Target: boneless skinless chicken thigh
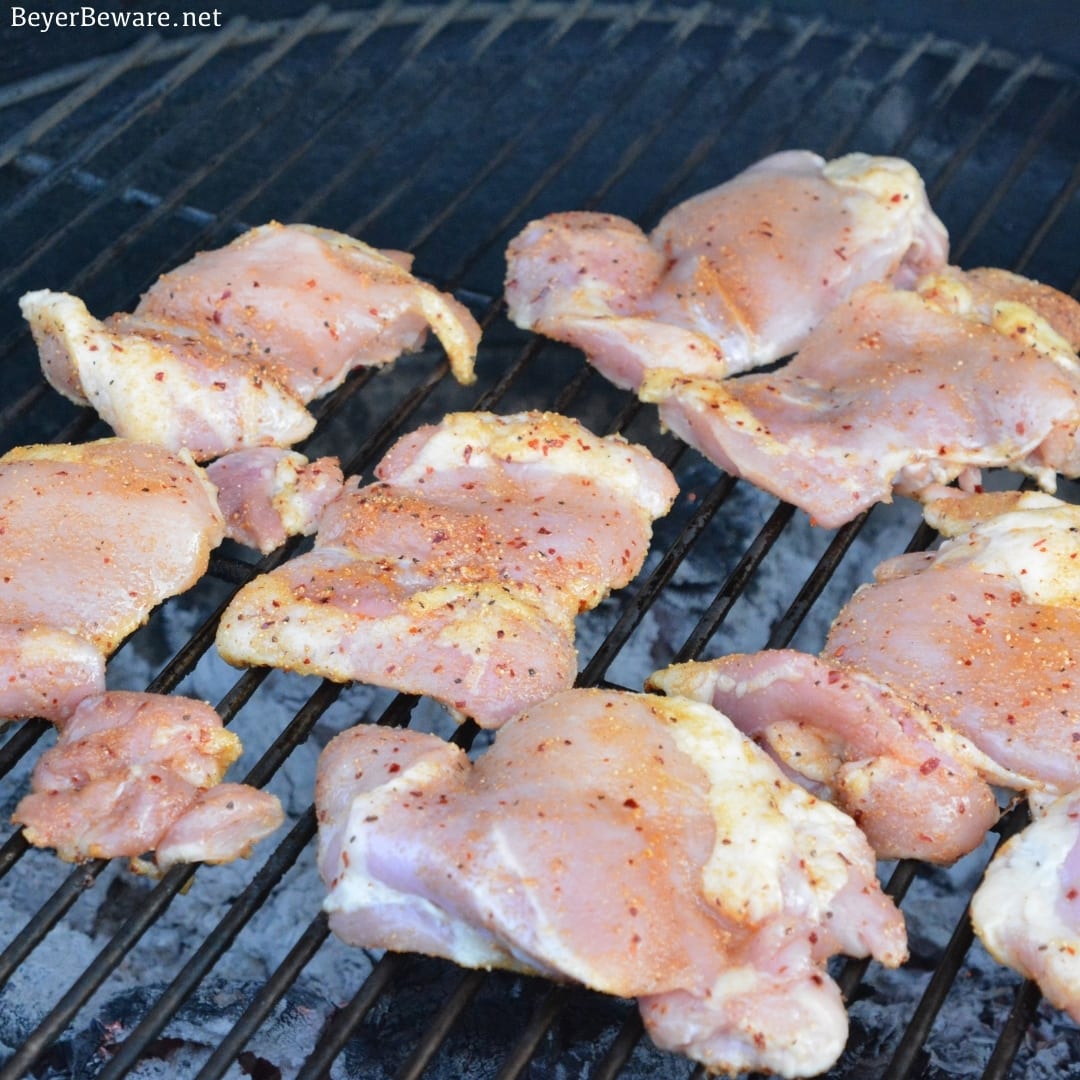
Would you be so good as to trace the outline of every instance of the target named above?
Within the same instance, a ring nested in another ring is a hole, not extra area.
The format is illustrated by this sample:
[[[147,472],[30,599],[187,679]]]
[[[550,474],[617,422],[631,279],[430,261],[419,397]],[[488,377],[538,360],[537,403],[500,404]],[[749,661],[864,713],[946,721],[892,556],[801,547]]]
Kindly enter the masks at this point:
[[[583,349],[592,364],[618,386],[637,389],[646,373],[658,367],[716,379],[772,362],[800,348],[813,326],[863,282],[883,280],[908,288],[918,276],[947,263],[947,231],[929,207],[921,177],[906,160],[855,153],[828,162],[810,151],[784,151],[761,160],[732,179],[673,208],[649,235],[623,217],[591,212],[556,213],[530,223],[508,246],[505,294],[511,319],[518,325]]]
[[[999,270],[962,271],[951,267],[921,279],[913,291],[878,283],[866,285],[824,318],[791,361],[778,371],[725,380],[695,377],[673,368],[650,371],[641,386],[641,399],[658,404],[662,422],[722,468],[805,510],[818,525],[840,526],[877,502],[891,501],[894,492],[920,498],[957,478],[969,489],[978,486],[981,468],[1005,467],[1032,475],[1045,490],[1054,490],[1057,473],[1075,477],[1080,471],[1076,434],[1080,419],[1080,304],[1057,290]]]
[[[323,514],[313,548],[243,587],[222,616],[217,638],[220,655],[236,665],[270,665],[344,681],[356,680],[431,696],[483,726],[495,727],[525,706],[572,684],[577,672],[573,619],[636,576],[647,554],[653,520],[667,512],[678,491],[670,471],[645,449],[616,436],[598,437],[572,419],[549,413],[455,413],[400,439],[377,467],[375,483],[364,485],[354,476]]]
[[[651,687],[711,702],[774,754],[790,773],[852,813],[882,857],[913,857],[948,862],[976,846],[998,813],[987,784],[1025,792],[1037,806],[1080,787],[1080,509],[1041,492],[942,497],[927,505],[927,519],[948,537],[936,551],[898,556],[879,565],[873,582],[861,587],[836,618],[820,658],[789,650],[771,650],[673,666],[650,677]]]
[[[467,309],[453,298],[411,275],[409,255],[376,249],[346,235],[311,226],[272,223],[247,232],[222,249],[204,252],[162,277],[145,293],[135,311],[98,321],[75,296],[42,289],[22,296],[21,307],[37,343],[45,376],[55,389],[77,403],[91,405],[120,435],[189,451],[201,462],[243,448],[293,445],[312,432],[315,420],[305,405],[337,387],[355,367],[385,364],[422,346],[430,327],[445,347],[455,377],[470,383],[480,329]]]
[[[5,718],[40,716],[55,722],[64,718],[85,694],[104,690],[104,661],[162,600],[186,590],[206,571],[210,551],[223,540],[224,526],[212,486],[188,455],[117,438],[76,445],[39,445],[16,448],[0,458],[0,671],[0,709]]]
[[[786,780],[772,762],[713,708],[688,700],[602,690],[568,690],[508,721],[474,765],[460,748],[427,734],[362,725],[333,738],[320,759],[316,785],[320,871],[329,890],[325,904],[333,931],[352,945],[436,954],[470,967],[501,967],[578,981],[605,993],[636,998],[652,1040],[720,1070],[762,1069],[788,1076],[814,1075],[833,1064],[846,1042],[847,1018],[838,988],[826,973],[826,960],[837,951],[897,965],[907,957],[902,915],[879,889],[871,849],[849,818]]]

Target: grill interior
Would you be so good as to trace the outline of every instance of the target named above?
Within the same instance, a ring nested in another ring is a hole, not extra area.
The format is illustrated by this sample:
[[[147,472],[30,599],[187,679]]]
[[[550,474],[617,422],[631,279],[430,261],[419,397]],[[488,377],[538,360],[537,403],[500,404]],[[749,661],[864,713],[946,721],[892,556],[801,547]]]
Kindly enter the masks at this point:
[[[833,615],[882,558],[932,542],[912,504],[881,506],[836,532],[810,527],[804,515],[728,477],[658,429],[654,412],[592,374],[575,351],[523,334],[507,322],[500,303],[505,243],[531,218],[559,209],[609,209],[651,227],[666,209],[776,149],[800,145],[830,157],[854,149],[909,157],[921,171],[961,266],[999,265],[1078,293],[1078,72],[1058,61],[987,45],[711,4],[459,3],[398,3],[263,22],[235,18],[209,36],[138,35],[123,46],[0,86],[0,234],[5,237],[0,333],[7,392],[0,401],[0,450],[31,441],[82,441],[108,432],[45,386],[15,298],[40,286],[80,293],[97,315],[128,308],[158,274],[264,220],[308,221],[416,253],[416,272],[468,302],[485,328],[475,388],[457,386],[436,346],[381,373],[361,372],[319,406],[320,424],[304,452],[339,455],[347,471],[366,475],[394,438],[453,409],[551,408],[646,444],[675,471],[682,493],[637,581],[579,620],[580,682],[639,688],[649,672],[675,661],[788,644],[817,651]],[[514,975],[467,972],[440,961],[351,950],[327,935],[314,859],[313,774],[319,749],[351,723],[411,724],[452,734],[448,719],[429,703],[371,688],[226,667],[211,647],[218,614],[237,586],[281,558],[221,547],[204,582],[161,607],[109,662],[110,687],[185,692],[214,703],[247,748],[232,774],[280,795],[289,823],[239,866],[175,869],[154,883],[104,861],[73,868],[29,847],[9,825],[0,855],[0,1078],[158,1076],[687,1078],[700,1071],[643,1038],[634,1004]],[[968,929],[965,907],[998,836],[948,871],[907,863],[882,868],[908,919],[912,959],[899,973],[847,962],[835,968],[852,1008],[851,1045],[830,1076],[1033,1077],[1079,1075],[1080,1034],[1029,986],[988,959]],[[26,788],[30,767],[53,737],[46,723],[11,726],[0,749],[0,812],[5,820]]]

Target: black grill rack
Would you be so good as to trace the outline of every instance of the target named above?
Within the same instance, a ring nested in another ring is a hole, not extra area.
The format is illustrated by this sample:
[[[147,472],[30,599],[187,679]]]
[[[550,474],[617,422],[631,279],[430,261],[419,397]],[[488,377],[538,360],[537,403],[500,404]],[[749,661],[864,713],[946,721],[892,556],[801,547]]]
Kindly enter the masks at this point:
[[[816,650],[830,619],[881,558],[933,542],[912,505],[880,506],[835,533],[811,527],[802,514],[726,476],[658,429],[653,411],[604,383],[574,351],[524,334],[508,324],[500,303],[505,243],[530,219],[552,210],[602,208],[651,226],[668,207],[777,149],[801,145],[831,157],[853,149],[906,156],[921,170],[961,266],[1001,265],[1077,293],[1079,78],[1068,65],[988,45],[707,4],[548,2],[422,4],[392,1],[351,11],[317,5],[301,17],[265,22],[233,17],[212,34],[126,36],[123,45],[0,87],[1,346],[7,390],[0,402],[0,450],[31,441],[82,441],[107,431],[46,387],[14,300],[28,288],[75,291],[99,315],[129,307],[159,273],[268,219],[305,220],[416,253],[416,271],[468,302],[484,326],[477,387],[459,388],[434,346],[382,373],[361,372],[319,406],[320,423],[305,452],[339,454],[348,471],[366,474],[397,436],[452,409],[553,408],[646,444],[675,470],[682,493],[637,581],[579,621],[580,683],[639,687],[649,672],[679,659],[790,644]],[[341,727],[362,722],[446,728],[447,720],[429,703],[379,690],[223,666],[212,647],[217,617],[237,586],[281,559],[223,546],[202,584],[162,606],[110,661],[109,684],[207,697],[248,747],[237,774],[282,796],[289,824],[238,867],[176,868],[154,883],[104,861],[71,868],[9,831],[0,849],[0,1077],[238,1076],[269,1077],[699,1077],[703,1071],[647,1042],[632,1003],[505,973],[467,972],[440,961],[347,949],[328,935],[313,858],[312,782],[317,751]],[[850,1046],[830,1077],[1076,1076],[1080,1033],[971,939],[965,905],[997,838],[948,871],[905,862],[884,870],[908,918],[913,960],[898,973],[851,962],[835,966],[853,1015]],[[51,730],[33,721],[10,728],[0,749],[0,812],[10,813]]]

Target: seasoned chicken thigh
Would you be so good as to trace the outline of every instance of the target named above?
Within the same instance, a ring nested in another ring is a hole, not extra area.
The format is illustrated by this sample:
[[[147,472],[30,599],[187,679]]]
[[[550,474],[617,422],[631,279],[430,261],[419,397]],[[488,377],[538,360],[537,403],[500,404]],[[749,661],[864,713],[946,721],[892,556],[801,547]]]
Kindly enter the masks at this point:
[[[222,249],[205,252],[158,279],[133,312],[98,321],[78,298],[45,290],[25,294],[20,305],[36,340],[47,380],[77,404],[91,404],[119,435],[188,450],[201,462],[244,447],[293,445],[311,432],[315,422],[305,405],[337,387],[355,367],[385,364],[421,346],[430,327],[445,347],[453,373],[461,382],[471,382],[480,329],[465,306],[409,273],[410,255],[380,251],[348,236],[312,226],[271,224],[251,230]]]
[[[877,502],[890,502],[894,492],[918,498],[957,478],[968,488],[978,485],[981,468],[1005,467],[1033,476],[1045,490],[1054,490],[1057,474],[1080,474],[1080,455],[1076,435],[1080,417],[1080,361],[1065,335],[1070,325],[1080,325],[1080,303],[1032,281],[1021,291],[1014,275],[967,275],[953,268],[921,279],[917,291],[902,291],[885,284],[867,284],[819,324],[796,357],[778,371],[729,380],[696,377],[672,368],[650,371],[640,389],[642,399],[659,405],[661,422],[720,467],[805,510],[820,526],[837,527]],[[1012,298],[1023,294],[1046,313]]]
[[[632,223],[613,215],[585,212],[557,213],[529,224],[508,246],[506,300],[514,323],[579,347],[603,374],[620,387],[637,389],[647,371],[659,367],[716,379],[774,361],[798,349],[823,316],[863,282],[885,280],[906,288],[921,274],[946,264],[948,245],[945,228],[929,208],[922,180],[912,166],[903,160],[855,153],[829,162],[809,151],[787,151],[765,158],[727,182],[672,209],[648,236]]]
[[[527,413],[501,417],[486,413],[457,413],[401,439],[377,467],[378,481],[362,487],[354,477],[322,516],[313,550],[254,580],[237,594],[221,620],[216,644],[224,659],[238,665],[268,664],[342,681],[357,680],[430,696],[492,728],[525,706],[571,684],[577,673],[573,618],[637,575],[647,553],[653,519],[667,512],[677,491],[671,472],[646,451],[616,436],[599,438],[573,420],[553,414]]]
[[[190,587],[206,570],[210,551],[221,542],[225,531],[213,488],[189,456],[117,438],[77,445],[39,445],[16,448],[0,458],[0,679],[7,688],[1,700],[4,718],[38,715],[58,722],[83,695],[103,690],[104,660],[165,599]]]
[[[771,752],[791,774],[854,814],[881,855],[947,862],[975,847],[997,814],[987,784],[1024,792],[1041,803],[1080,786],[1080,508],[1038,492],[947,497],[928,504],[927,519],[949,537],[937,551],[899,556],[878,566],[874,582],[859,589],[835,620],[820,659],[783,649],[675,666],[650,678],[651,687],[711,702]]]
[[[241,751],[238,737],[223,728],[219,715],[207,704],[187,698],[136,692],[112,691],[82,699],[70,717],[63,722],[57,743],[40,757],[32,774],[32,793],[20,800],[12,819],[24,827],[24,835],[33,845],[54,848],[65,861],[129,856],[138,869],[153,869],[138,858],[161,847],[158,870],[178,861],[227,861],[248,854],[255,842],[276,829],[284,819],[277,798],[244,785],[230,784],[215,797],[209,796]]]
[[[825,972],[828,957],[840,951],[896,965],[907,957],[902,916],[877,886],[872,852],[849,818],[785,780],[770,760],[716,711],[697,702],[599,690],[570,690],[509,721],[475,764],[458,748],[427,734],[360,725],[334,738],[321,756],[316,786],[320,871],[327,885],[331,929],[345,941],[363,947],[422,951],[472,967],[504,967],[579,982],[605,993],[636,998],[653,1041],[720,1070],[762,1069],[789,1076],[816,1074],[832,1065],[846,1041],[847,1019],[838,989]]]

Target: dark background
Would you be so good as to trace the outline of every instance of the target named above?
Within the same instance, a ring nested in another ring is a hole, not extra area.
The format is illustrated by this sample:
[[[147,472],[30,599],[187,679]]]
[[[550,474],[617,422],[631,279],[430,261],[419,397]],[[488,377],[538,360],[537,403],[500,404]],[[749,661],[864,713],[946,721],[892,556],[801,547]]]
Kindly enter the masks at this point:
[[[876,22],[883,28],[906,32],[925,30],[966,43],[984,39],[994,46],[1018,53],[1042,52],[1049,58],[1075,66],[1080,60],[1080,3],[1073,0],[932,0],[916,3],[905,0],[777,0],[769,5],[774,11],[804,15],[824,14],[836,22],[856,25]],[[140,30],[51,29],[47,34],[29,27],[12,27],[13,4],[5,4],[0,35],[0,84],[6,84],[53,68],[123,48],[148,31]],[[146,0],[140,3],[94,0],[96,10],[166,11],[178,19],[182,11],[221,11],[221,22],[242,14],[256,20],[290,18],[305,13],[312,5],[294,0],[269,0],[263,3],[236,3],[229,0]],[[26,0],[20,5],[27,10],[77,10],[85,0]],[[330,6],[350,10],[376,6],[373,2],[343,0]],[[736,9],[751,9],[762,6],[754,0],[731,0],[723,6]]]

